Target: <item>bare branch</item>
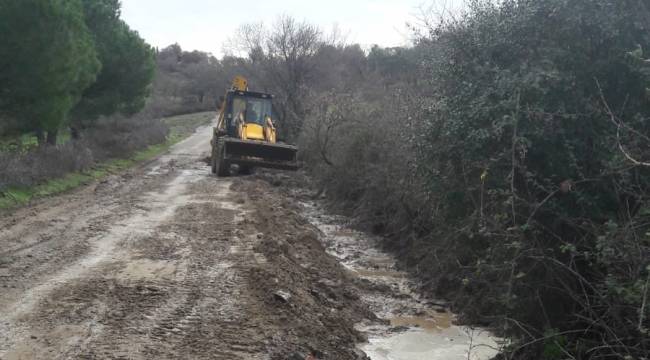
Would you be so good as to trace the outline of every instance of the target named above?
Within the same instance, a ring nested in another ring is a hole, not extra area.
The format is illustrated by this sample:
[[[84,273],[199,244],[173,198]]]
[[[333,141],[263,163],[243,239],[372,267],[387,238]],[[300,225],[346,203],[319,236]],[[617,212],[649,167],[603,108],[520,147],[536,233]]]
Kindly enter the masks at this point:
[[[621,141],[621,135],[620,137],[621,128],[625,127],[626,129],[630,129],[634,132],[640,135],[648,141],[650,141],[647,137],[630,128],[629,126],[625,125],[622,121],[618,120],[605,98],[602,88],[598,80],[596,78],[596,83],[599,90],[601,101],[612,123],[617,126],[617,131],[616,135],[618,148],[626,158],[634,164],[640,166],[650,167],[650,163],[646,162],[640,161],[631,156],[628,152],[624,147]]]

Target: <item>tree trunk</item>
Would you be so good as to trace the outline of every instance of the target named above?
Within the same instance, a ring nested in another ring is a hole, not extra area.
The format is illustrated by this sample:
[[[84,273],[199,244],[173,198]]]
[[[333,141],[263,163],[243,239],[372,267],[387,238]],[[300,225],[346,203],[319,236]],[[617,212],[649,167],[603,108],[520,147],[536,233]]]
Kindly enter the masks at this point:
[[[43,130],[42,129],[38,129],[35,131],[35,135],[37,139],[37,141],[39,146],[44,146],[45,144],[45,134]]]
[[[54,130],[52,131],[48,131],[46,141],[47,145],[54,146],[57,144],[58,132],[58,130]]]
[[[80,140],[81,138],[81,134],[80,129],[75,126],[70,126],[70,130],[71,138],[74,140]]]

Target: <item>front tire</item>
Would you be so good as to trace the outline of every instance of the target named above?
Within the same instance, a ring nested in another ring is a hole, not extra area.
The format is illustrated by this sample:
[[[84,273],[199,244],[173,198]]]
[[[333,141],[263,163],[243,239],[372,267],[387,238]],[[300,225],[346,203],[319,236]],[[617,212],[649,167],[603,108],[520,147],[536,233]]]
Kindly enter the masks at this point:
[[[218,156],[216,147],[213,146],[211,157],[211,170],[212,174],[217,174],[218,168],[218,160],[217,156]]]
[[[217,174],[217,176],[221,177],[225,177],[229,175],[230,165],[226,159],[225,160],[225,155],[223,149],[223,145],[221,145],[216,147],[215,154],[213,157],[213,173]]]

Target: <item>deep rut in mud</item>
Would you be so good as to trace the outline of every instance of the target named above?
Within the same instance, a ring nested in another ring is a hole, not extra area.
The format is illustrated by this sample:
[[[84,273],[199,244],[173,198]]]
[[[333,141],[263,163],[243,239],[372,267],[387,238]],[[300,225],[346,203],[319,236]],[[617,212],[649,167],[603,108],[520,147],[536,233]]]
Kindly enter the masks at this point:
[[[303,214],[323,233],[321,237],[327,252],[339,260],[342,265],[358,279],[357,283],[363,301],[382,321],[364,321],[358,324],[356,328],[368,336],[368,342],[359,346],[372,360],[488,360],[497,355],[500,341],[487,330],[475,327],[454,325],[456,318],[443,301],[429,299],[418,294],[416,284],[410,280],[406,273],[398,270],[396,261],[391,255],[379,250],[379,239],[346,226],[346,218],[328,214],[316,201],[302,201]]]

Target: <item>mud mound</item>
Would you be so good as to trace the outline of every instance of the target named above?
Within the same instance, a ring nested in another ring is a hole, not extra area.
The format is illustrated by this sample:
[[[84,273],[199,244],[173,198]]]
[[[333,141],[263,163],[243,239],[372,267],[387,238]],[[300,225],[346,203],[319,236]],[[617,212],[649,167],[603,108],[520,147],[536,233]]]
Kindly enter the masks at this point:
[[[274,323],[282,324],[273,340],[273,359],[285,359],[293,356],[313,353],[324,359],[366,359],[365,355],[355,348],[356,344],[364,341],[363,335],[354,329],[354,324],[366,319],[375,319],[375,315],[360,300],[353,280],[335,259],[327,254],[318,238],[318,230],[313,227],[300,215],[296,204],[282,196],[271,184],[260,179],[249,178],[236,180],[232,188],[235,192],[249,194],[248,199],[256,210],[249,219],[260,232],[257,236],[261,240],[254,248],[267,259],[265,265],[251,271],[251,290],[264,304],[264,312]]]

